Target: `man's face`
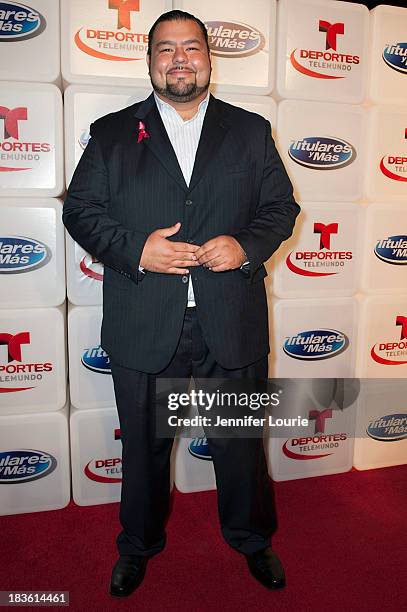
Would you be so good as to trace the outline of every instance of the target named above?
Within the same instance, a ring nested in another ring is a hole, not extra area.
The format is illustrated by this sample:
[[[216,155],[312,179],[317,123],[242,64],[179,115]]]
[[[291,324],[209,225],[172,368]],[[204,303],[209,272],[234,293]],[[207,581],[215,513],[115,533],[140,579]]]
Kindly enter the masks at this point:
[[[211,64],[209,54],[204,37],[198,24],[190,20],[162,21],[155,30],[151,46],[151,56],[146,56],[152,85],[155,91],[163,97],[176,102],[187,102],[195,99],[205,92],[209,86],[211,70]]]

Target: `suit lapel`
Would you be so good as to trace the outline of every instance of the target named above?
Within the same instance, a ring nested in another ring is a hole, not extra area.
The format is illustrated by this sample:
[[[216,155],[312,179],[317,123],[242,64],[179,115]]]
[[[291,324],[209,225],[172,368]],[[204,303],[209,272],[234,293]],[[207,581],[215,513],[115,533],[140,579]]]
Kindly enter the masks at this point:
[[[201,179],[208,164],[211,160],[215,156],[221,145],[229,127],[227,123],[223,118],[221,109],[218,101],[211,94],[205,116],[200,139],[196,155],[194,166],[189,187],[190,192],[196,186]]]
[[[186,183],[181,169],[155,102],[153,93],[147,99],[142,102],[134,114],[137,119],[143,121],[150,138],[144,138],[140,144],[135,140],[137,146],[147,146],[181,187],[184,191],[191,191],[201,179],[208,164],[216,154],[227,132],[229,126],[223,117],[219,103],[211,94],[206,112],[189,187]],[[139,127],[136,125],[136,134]]]
[[[156,105],[153,94],[151,94],[139,107],[135,113],[135,117],[144,122],[146,130],[150,137],[143,139],[141,143],[137,143],[137,146],[147,146],[176,181],[183,190],[187,191],[188,189],[176,156]],[[136,128],[138,132],[137,124]]]

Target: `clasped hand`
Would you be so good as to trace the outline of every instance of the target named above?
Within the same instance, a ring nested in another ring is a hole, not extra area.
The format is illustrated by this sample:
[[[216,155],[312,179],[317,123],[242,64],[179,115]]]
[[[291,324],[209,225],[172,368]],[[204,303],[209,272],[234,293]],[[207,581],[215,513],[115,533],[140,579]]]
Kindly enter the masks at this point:
[[[189,268],[202,265],[214,272],[220,272],[239,268],[244,262],[246,258],[244,251],[237,240],[231,236],[221,235],[209,240],[201,246],[185,242],[175,242],[166,239],[178,232],[181,226],[180,221],[173,226],[158,229],[150,234],[145,244],[139,264],[148,271],[175,274],[189,274]]]

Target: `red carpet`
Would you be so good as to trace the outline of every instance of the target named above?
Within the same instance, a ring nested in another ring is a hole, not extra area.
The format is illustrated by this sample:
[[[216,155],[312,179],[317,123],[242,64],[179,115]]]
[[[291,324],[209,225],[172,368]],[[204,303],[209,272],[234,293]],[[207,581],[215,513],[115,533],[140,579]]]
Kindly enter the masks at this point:
[[[249,575],[244,558],[224,544],[219,532],[215,492],[184,494],[175,491],[173,512],[168,527],[168,541],[166,550],[150,562],[144,583],[131,597],[123,601],[110,598],[107,593],[111,567],[116,559],[114,539],[119,527],[117,516],[118,504],[79,508],[73,504],[62,510],[13,516],[1,517],[0,590],[20,589],[33,590],[70,590],[71,610],[112,610],[181,611],[190,610],[194,612],[254,610],[332,612],[360,610],[398,612],[405,607],[406,593],[407,536],[405,527],[407,514],[407,465],[385,469],[328,476],[274,484],[279,515],[279,528],[273,543],[285,565],[288,585],[284,590],[275,592],[264,589]]]

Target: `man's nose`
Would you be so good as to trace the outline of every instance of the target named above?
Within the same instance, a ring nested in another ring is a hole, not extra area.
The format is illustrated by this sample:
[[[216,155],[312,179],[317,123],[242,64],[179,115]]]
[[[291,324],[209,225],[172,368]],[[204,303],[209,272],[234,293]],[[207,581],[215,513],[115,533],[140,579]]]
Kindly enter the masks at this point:
[[[173,62],[176,63],[184,63],[188,62],[188,60],[187,56],[183,47],[176,47],[175,50],[173,57]]]

